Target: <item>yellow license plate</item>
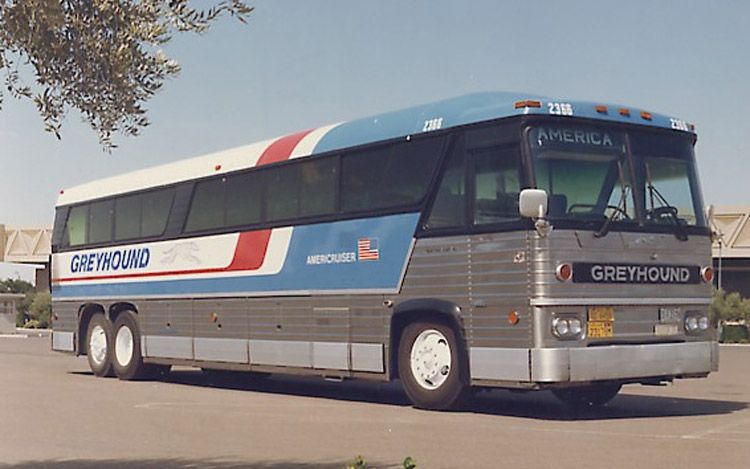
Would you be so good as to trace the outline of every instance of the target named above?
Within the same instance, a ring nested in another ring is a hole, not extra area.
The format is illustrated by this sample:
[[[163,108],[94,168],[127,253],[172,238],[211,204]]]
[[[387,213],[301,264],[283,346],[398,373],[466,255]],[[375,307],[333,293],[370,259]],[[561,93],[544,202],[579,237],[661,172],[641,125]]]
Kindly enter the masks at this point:
[[[591,338],[604,338],[613,337],[614,333],[613,322],[609,321],[599,321],[595,322],[589,322],[587,327],[588,337]]]
[[[597,322],[604,321],[611,322],[615,320],[614,315],[614,308],[612,307],[593,306],[588,308],[588,322]]]

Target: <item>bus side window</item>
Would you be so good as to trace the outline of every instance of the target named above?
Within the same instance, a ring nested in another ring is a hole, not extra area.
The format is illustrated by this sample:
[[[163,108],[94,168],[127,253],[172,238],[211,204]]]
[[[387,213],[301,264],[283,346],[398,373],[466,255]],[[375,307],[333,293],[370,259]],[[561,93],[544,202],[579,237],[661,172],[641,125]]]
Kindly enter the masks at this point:
[[[488,224],[518,219],[518,197],[521,187],[519,165],[519,154],[512,148],[492,147],[473,151],[474,169],[474,225]]]
[[[190,232],[205,230],[215,228],[222,227],[224,222],[224,204],[225,182],[224,178],[200,182],[196,184],[187,220],[185,231]]]
[[[64,238],[63,241],[63,246],[79,246],[86,243],[86,239],[88,215],[88,205],[83,205],[81,206],[73,207],[70,211],[66,225]]]
[[[337,158],[326,158],[321,160],[314,160],[306,162],[300,165],[301,175],[301,180],[299,204],[299,217],[326,215],[336,212],[336,191],[338,162]]]
[[[108,242],[112,240],[112,233],[114,217],[114,203],[112,199],[91,204],[89,208],[88,239],[88,243],[97,243]]]
[[[464,225],[466,216],[465,153],[462,145],[457,145],[457,150],[451,155],[439,186],[427,223],[426,228],[430,229],[455,227]]]

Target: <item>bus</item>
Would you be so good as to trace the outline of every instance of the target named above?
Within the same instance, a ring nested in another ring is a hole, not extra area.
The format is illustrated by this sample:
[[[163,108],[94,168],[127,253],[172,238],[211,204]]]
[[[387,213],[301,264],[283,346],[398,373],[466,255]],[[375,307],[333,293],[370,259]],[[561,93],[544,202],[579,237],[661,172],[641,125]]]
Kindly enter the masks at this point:
[[[473,389],[551,390],[562,402],[575,406],[600,406],[614,397],[625,383],[662,384],[676,379],[705,377],[718,369],[718,344],[708,313],[711,291],[711,233],[704,209],[694,157],[695,127],[684,120],[625,106],[502,92],[478,93],[305,131],[250,145],[87,183],[61,191],[57,202],[52,245],[53,349],[86,356],[93,374],[129,380],[161,376],[172,365],[263,374],[281,373],[382,381],[399,379],[414,406],[429,409],[455,409]]]

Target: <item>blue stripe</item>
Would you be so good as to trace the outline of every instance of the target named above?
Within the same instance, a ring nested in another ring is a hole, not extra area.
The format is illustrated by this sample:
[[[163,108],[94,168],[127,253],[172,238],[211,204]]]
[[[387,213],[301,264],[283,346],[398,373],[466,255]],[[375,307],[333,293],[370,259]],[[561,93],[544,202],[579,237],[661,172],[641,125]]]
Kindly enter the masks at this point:
[[[349,147],[422,133],[428,120],[441,119],[441,129],[453,127],[500,118],[525,114],[550,115],[548,103],[565,103],[572,104],[575,117],[672,129],[672,122],[669,116],[653,113],[651,121],[641,118],[640,109],[613,104],[557,99],[530,94],[503,92],[485,92],[472,94],[347,122],[332,129],[316,145],[313,154],[317,154]],[[515,103],[524,100],[540,100],[543,107],[515,109]],[[596,106],[602,104],[608,106],[608,114],[603,114],[596,111]],[[631,113],[630,117],[619,115],[618,108],[627,107]]]

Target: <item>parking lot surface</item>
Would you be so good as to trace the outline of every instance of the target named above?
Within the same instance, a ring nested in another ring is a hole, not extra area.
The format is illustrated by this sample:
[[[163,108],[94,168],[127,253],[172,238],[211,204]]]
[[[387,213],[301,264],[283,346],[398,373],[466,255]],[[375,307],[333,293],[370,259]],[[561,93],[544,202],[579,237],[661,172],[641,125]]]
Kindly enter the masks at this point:
[[[125,382],[112,378],[96,378],[89,372],[86,359],[49,352],[49,337],[0,338],[0,466],[19,467],[109,468],[145,466],[172,468],[212,467],[307,468],[340,468],[360,454],[373,468],[398,467],[407,455],[417,460],[418,468],[538,468],[665,467],[726,469],[750,467],[750,346],[721,346],[721,370],[707,379],[685,380],[663,387],[628,386],[605,408],[584,413],[572,413],[556,401],[549,392],[519,393],[497,390],[478,394],[465,410],[457,412],[435,412],[412,409],[397,383],[385,385],[348,381],[336,384],[315,378],[217,379],[190,368],[174,369],[163,382]]]

